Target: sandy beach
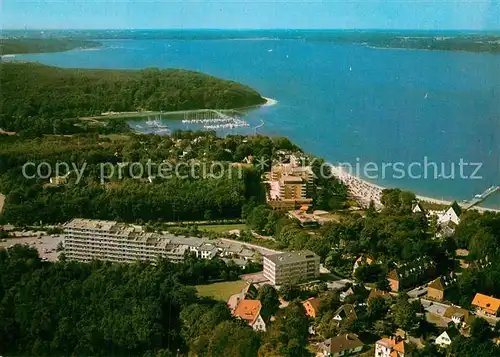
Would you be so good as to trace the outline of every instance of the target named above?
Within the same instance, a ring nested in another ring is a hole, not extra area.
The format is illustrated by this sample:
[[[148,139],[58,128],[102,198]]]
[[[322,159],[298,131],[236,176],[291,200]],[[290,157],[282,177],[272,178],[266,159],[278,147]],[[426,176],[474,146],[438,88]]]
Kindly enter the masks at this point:
[[[277,104],[279,102],[276,100],[271,98],[265,97],[262,98],[266,99],[266,103],[262,104],[262,106],[272,106]]]
[[[368,206],[371,200],[373,200],[376,206],[381,207],[382,205],[380,200],[382,191],[385,187],[374,184],[346,172],[342,167],[336,166],[332,166],[332,173],[348,186],[351,195],[364,205]],[[452,201],[438,199],[426,196],[416,195],[416,198],[421,201],[426,201],[432,203],[444,205],[448,206],[451,205]],[[472,208],[481,212],[488,211],[500,212],[499,209],[488,208],[476,206]],[[458,202],[460,206],[462,202]]]

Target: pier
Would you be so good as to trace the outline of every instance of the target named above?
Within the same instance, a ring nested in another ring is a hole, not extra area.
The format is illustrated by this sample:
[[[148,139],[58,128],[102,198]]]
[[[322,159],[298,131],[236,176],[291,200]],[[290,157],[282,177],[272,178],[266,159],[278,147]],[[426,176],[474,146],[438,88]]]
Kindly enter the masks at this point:
[[[495,193],[500,189],[500,186],[491,186],[486,190],[482,193],[474,196],[474,197],[471,201],[464,204],[462,208],[465,210],[469,209],[477,205],[485,200],[486,198]]]

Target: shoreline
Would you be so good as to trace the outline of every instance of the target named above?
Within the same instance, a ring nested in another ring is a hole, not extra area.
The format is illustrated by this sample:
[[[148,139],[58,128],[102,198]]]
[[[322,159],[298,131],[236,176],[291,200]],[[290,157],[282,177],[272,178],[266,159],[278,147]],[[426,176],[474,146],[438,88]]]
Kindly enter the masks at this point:
[[[202,109],[192,109],[173,111],[147,111],[149,110],[141,111],[119,112],[105,112],[100,115],[94,116],[81,117],[75,118],[82,120],[95,120],[112,118],[116,118],[143,117],[153,115],[165,115],[180,114],[201,112],[208,111],[216,110],[221,111],[234,111],[251,108],[265,107],[269,107],[278,104],[278,101],[272,98],[262,96],[266,101],[265,103],[258,105],[249,107],[228,109],[212,109],[208,108]]]
[[[278,101],[272,98],[266,97],[263,96],[262,98],[266,99],[266,103],[265,103],[260,106],[265,107],[273,106],[279,103],[278,102]]]
[[[384,187],[370,182],[357,176],[348,173],[341,166],[332,166],[332,173],[344,183],[348,188],[351,195],[363,203],[368,205],[372,199],[376,206],[382,207],[382,204],[380,201],[382,189],[383,190],[391,187]],[[449,206],[451,205],[453,201],[438,199],[431,197],[415,194],[418,201],[425,201],[431,203]],[[476,206],[469,209],[475,209],[481,212],[489,211],[494,212],[500,212],[500,209]],[[461,205],[461,203],[457,199],[457,204]]]

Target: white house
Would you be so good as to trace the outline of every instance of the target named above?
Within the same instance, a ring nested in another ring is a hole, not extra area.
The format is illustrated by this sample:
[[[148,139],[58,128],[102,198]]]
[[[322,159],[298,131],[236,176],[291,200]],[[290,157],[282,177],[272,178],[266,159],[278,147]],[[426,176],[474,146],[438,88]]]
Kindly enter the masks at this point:
[[[435,339],[435,344],[441,347],[445,348],[451,345],[452,341],[455,337],[459,335],[458,329],[454,328],[449,328],[449,329],[445,331]]]
[[[425,213],[425,210],[424,209],[418,201],[414,206],[412,210],[413,213]]]
[[[438,224],[443,225],[447,225],[451,222],[453,222],[457,226],[460,222],[461,209],[460,208],[456,201],[452,203],[452,204],[448,209],[443,212],[438,214]]]

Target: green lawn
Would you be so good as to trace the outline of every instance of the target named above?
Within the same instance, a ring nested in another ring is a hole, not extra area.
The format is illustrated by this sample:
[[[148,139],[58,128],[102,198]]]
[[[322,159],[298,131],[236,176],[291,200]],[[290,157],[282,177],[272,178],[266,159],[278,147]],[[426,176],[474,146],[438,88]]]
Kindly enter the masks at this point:
[[[221,300],[227,302],[231,295],[241,292],[242,288],[246,286],[246,282],[242,280],[236,280],[238,281],[221,282],[209,284],[195,286],[199,296],[211,297],[217,300]]]
[[[246,224],[222,224],[218,225],[217,224],[213,225],[199,225],[197,229],[211,231],[218,233],[228,232],[229,231],[238,229],[239,230],[244,230],[248,228]]]

